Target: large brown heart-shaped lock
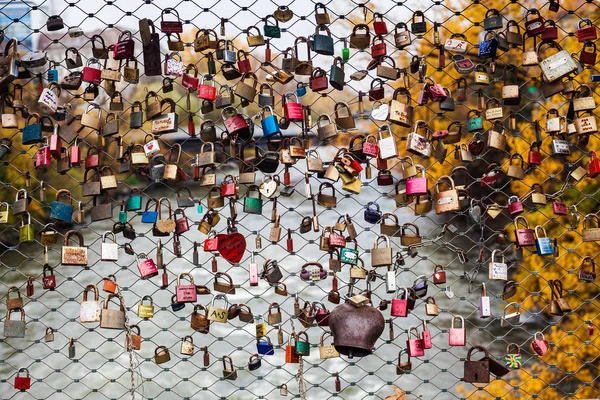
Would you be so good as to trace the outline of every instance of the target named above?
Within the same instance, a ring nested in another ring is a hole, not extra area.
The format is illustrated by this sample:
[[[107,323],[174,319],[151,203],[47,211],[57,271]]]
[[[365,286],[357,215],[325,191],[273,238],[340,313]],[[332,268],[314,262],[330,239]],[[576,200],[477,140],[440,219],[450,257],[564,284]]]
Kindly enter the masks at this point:
[[[273,197],[276,193],[278,186],[278,182],[271,177],[268,177],[268,179],[263,180],[260,185],[259,188],[259,192],[264,196],[268,198],[269,198]]]
[[[469,151],[472,155],[476,156],[480,155],[483,151],[485,147],[485,142],[479,139],[474,139],[469,142],[468,147]]]
[[[241,234],[236,232],[231,234],[218,234],[217,239],[218,243],[217,248],[222,257],[232,264],[237,264],[242,258],[246,248],[246,241],[245,237]]]

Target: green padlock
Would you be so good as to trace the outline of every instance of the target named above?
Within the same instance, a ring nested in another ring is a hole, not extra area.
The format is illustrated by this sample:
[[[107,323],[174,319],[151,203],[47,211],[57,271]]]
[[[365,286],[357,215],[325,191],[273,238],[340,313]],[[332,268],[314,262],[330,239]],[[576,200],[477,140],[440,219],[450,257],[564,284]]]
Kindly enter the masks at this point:
[[[31,222],[31,218],[29,213],[25,213],[23,216],[21,228],[20,226],[19,231],[19,239],[21,243],[30,242],[34,240],[34,226]],[[27,223],[24,222],[27,220]]]
[[[257,185],[250,185],[244,199],[244,212],[254,214],[262,214],[263,201],[262,196],[258,189]],[[258,197],[250,197],[251,192],[258,192]]]
[[[347,45],[347,41],[345,37],[343,40],[342,59],[344,61],[348,61],[350,56],[350,50]]]
[[[141,192],[139,188],[133,188],[130,192],[126,205],[126,211],[136,211],[141,210],[142,206],[142,201]]]
[[[306,332],[304,331],[300,331],[296,336],[295,351],[296,355],[301,356],[309,356],[310,354],[310,345],[308,336]],[[300,335],[304,335],[305,341],[300,340]]]
[[[468,114],[467,127],[468,132],[480,131],[483,130],[483,121],[481,116],[480,115],[479,111],[475,110],[471,110]],[[471,115],[473,112],[475,115],[473,118]]]
[[[342,248],[340,252],[340,261],[344,262],[345,263],[355,265],[357,264],[358,256],[357,244],[356,241],[351,241],[347,240],[346,245],[346,247]],[[347,246],[349,242],[354,242],[354,249],[353,249]]]

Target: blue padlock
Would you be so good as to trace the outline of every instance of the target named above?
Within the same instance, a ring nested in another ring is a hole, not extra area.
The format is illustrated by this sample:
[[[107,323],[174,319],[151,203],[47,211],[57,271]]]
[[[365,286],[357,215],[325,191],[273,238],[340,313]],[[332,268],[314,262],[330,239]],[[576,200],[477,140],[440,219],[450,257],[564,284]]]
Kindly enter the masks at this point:
[[[257,342],[257,352],[262,355],[274,355],[274,348],[269,338],[265,336],[265,339],[258,339]]]
[[[281,132],[277,118],[277,116],[275,115],[271,106],[264,106],[262,112],[263,119],[261,120],[261,124],[264,136],[268,137],[272,135],[281,133]],[[271,114],[267,116],[267,112]]]
[[[43,141],[42,127],[39,114],[31,113],[27,119],[26,124],[22,130],[22,144],[25,145],[35,144]],[[33,118],[34,122],[31,122]]]
[[[536,250],[538,255],[554,255],[554,250],[552,242],[552,239],[548,238],[544,227],[539,225],[535,227],[535,233],[536,237],[535,242]],[[541,229],[543,236],[538,233],[538,229]]]
[[[493,31],[490,31],[486,33],[483,41],[480,44],[479,49],[478,56],[484,58],[495,58],[497,50],[498,44],[498,40],[497,33]]]
[[[141,222],[144,223],[150,223],[154,224],[157,220],[158,216],[158,202],[155,198],[151,198],[147,201],[145,209],[142,214]],[[149,207],[152,201],[155,205],[154,210],[150,210]]]
[[[307,91],[305,83],[301,82],[298,82],[296,91],[297,97],[301,97],[305,95],[306,95]]]
[[[69,191],[65,189],[62,189],[56,192],[55,199],[51,204],[51,209],[50,218],[58,220],[67,222],[71,222],[74,209],[72,203],[72,199],[71,195]],[[68,203],[60,202],[60,197],[64,195],[68,196]]]
[[[54,61],[49,61],[49,64],[50,68],[48,71],[47,75],[47,79],[49,83],[54,82],[58,82],[58,70],[56,69],[57,63]]]
[[[367,203],[367,208],[364,212],[364,217],[365,221],[374,224],[379,223],[381,218],[382,214],[380,207],[376,202],[371,202]]]

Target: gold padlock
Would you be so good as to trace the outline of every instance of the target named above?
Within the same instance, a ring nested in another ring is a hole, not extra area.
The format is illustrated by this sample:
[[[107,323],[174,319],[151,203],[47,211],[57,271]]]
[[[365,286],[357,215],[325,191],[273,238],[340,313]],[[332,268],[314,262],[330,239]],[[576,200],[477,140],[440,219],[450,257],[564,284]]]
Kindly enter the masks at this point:
[[[194,346],[193,339],[192,337],[188,335],[189,336],[185,336],[182,340],[180,352],[183,355],[190,355],[190,356],[194,354]]]

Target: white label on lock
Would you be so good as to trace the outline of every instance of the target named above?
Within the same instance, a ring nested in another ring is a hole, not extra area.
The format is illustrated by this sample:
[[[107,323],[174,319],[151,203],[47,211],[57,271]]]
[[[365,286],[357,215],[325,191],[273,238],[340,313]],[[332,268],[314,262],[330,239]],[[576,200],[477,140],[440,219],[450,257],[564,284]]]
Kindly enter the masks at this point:
[[[150,156],[160,151],[160,147],[158,141],[154,139],[144,144],[143,148],[146,155],[146,156]]]
[[[549,63],[548,62],[547,68],[550,69],[555,69],[560,67],[566,63],[567,62],[567,58],[565,57],[563,57],[556,60]]]
[[[488,82],[489,84],[489,77],[488,75],[479,73],[479,74],[476,75],[476,80],[480,82]]]
[[[507,265],[504,263],[492,262],[489,266],[489,279],[498,280],[507,280]]]
[[[395,272],[393,271],[387,271],[386,276],[386,292],[388,293],[392,293],[396,291],[397,290]]]
[[[443,205],[451,203],[453,201],[453,197],[449,196],[451,197],[443,197],[438,199],[438,203],[439,205]]]

